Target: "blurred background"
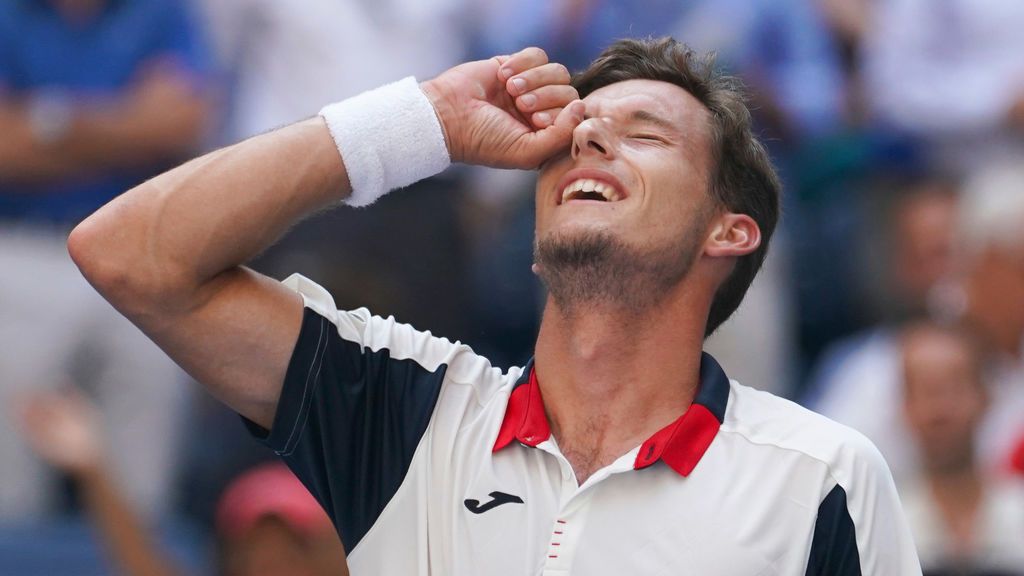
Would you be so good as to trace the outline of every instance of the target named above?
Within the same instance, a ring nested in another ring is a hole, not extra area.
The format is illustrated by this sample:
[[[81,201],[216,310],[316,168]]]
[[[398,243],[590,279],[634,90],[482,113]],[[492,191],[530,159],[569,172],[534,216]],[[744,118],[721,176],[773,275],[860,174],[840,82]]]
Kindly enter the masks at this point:
[[[190,156],[315,114],[322,105],[411,74],[426,79],[457,63],[537,45],[576,71],[611,41],[624,36],[672,35],[700,50],[716,50],[720,66],[744,79],[751,91],[758,132],[766,142],[785,181],[784,215],[766,266],[738,313],[707,344],[733,379],[784,396],[860,430],[877,444],[892,468],[927,574],[1024,574],[1024,33],[1024,3],[1016,0],[180,0],[0,0],[0,575],[126,574],[344,574],[343,552],[306,497],[245,432],[237,417],[213,401],[91,290],[77,273],[63,246],[75,223],[124,190]],[[500,366],[520,365],[530,357],[544,294],[532,275],[533,174],[457,167],[363,209],[334,211],[304,222],[254,264],[278,279],[298,271],[331,289],[340,307],[363,307],[468,344]]]

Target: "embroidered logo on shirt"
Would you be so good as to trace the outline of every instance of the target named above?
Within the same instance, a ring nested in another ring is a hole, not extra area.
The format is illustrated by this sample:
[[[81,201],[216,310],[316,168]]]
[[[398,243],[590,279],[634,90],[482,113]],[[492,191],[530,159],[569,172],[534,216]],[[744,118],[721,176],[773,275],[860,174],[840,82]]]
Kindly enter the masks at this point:
[[[525,503],[520,497],[497,491],[489,493],[492,500],[481,505],[478,499],[466,499],[464,503],[467,509],[474,514],[481,514],[504,504],[515,503]]]

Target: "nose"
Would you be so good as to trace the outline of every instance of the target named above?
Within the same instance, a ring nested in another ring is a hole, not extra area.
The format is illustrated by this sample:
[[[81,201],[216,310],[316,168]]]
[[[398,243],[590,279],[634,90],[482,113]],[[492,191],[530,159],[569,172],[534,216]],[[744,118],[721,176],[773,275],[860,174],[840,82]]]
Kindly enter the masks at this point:
[[[575,129],[573,133],[572,154],[574,160],[584,154],[596,154],[607,159],[612,158],[612,136],[604,119],[597,117],[592,117],[581,122]]]

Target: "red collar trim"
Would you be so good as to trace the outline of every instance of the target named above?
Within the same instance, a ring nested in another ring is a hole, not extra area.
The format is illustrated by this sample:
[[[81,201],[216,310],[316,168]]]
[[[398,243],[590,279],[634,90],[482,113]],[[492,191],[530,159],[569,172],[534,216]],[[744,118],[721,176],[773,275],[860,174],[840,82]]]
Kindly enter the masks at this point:
[[[634,464],[634,469],[642,469],[662,460],[680,475],[687,476],[692,472],[714,439],[720,427],[720,423],[708,408],[694,402],[677,420],[659,431],[642,444]]]
[[[694,403],[675,421],[657,432],[642,444],[634,464],[634,469],[645,468],[661,460],[679,474],[685,477],[691,473],[711,444],[720,427],[720,421],[712,411],[700,401],[703,394],[699,394]],[[550,438],[550,429],[535,371],[530,365],[528,380],[516,386],[511,393],[505,415],[492,451],[497,453],[515,440],[527,446],[534,447]],[[710,382],[702,382],[701,386],[715,385]]]
[[[550,429],[535,371],[532,364],[528,367],[529,373],[528,382],[516,386],[511,393],[505,415],[496,441],[493,448],[493,452],[497,452],[515,440],[531,447],[535,447],[550,437]]]

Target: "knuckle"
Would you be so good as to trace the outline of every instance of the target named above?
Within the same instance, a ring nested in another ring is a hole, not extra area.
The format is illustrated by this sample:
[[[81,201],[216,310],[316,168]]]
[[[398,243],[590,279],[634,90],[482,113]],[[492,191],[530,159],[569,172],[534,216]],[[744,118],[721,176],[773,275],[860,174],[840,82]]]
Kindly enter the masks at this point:
[[[546,52],[542,49],[538,47],[530,47],[526,49],[527,55],[534,59],[536,59],[546,63],[548,59]]]

